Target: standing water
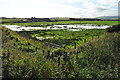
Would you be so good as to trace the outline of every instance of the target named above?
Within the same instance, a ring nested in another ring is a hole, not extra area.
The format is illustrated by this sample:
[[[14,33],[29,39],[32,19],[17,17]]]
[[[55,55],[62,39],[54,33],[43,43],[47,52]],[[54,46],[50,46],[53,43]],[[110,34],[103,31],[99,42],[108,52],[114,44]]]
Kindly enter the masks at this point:
[[[82,29],[105,29],[111,26],[105,26],[107,25],[101,26],[95,26],[88,24],[90,25],[56,25],[45,27],[27,27],[15,25],[2,25],[9,29],[15,31],[27,31],[36,30],[40,30],[53,29],[53,30],[58,29],[65,29],[73,31],[80,31]]]

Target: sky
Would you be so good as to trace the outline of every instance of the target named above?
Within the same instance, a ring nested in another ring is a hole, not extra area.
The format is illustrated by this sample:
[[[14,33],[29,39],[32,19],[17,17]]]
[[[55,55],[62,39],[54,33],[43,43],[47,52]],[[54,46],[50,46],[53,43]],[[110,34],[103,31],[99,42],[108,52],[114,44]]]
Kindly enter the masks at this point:
[[[0,17],[8,17],[25,18],[36,17],[40,18],[44,18],[59,17],[69,17],[73,18],[71,17],[78,18],[92,18],[100,16],[117,16],[118,14],[118,4],[119,0],[0,0]]]

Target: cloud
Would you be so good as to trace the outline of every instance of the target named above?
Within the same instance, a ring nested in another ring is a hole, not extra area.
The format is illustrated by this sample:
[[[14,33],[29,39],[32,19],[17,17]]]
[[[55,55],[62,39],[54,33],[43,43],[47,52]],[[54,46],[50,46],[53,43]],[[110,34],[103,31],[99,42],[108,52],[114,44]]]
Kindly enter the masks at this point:
[[[112,16],[117,15],[118,0],[108,0],[110,1],[106,0],[0,0],[0,4],[1,10],[2,13],[1,14],[0,12],[1,16],[12,17],[92,17],[109,15]]]
[[[108,8],[97,7],[97,10],[101,12],[102,11],[108,10],[106,9]]]

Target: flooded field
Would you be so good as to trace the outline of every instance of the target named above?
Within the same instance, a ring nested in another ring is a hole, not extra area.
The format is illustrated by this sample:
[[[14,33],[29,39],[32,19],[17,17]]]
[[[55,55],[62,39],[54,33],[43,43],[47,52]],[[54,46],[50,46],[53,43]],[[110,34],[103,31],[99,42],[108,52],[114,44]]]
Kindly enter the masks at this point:
[[[105,29],[111,26],[105,26],[107,25],[101,26],[97,26],[89,24],[85,24],[87,25],[56,25],[45,27],[29,27],[14,25],[2,25],[9,29],[13,30],[14,31],[26,31],[39,30],[51,29],[55,30],[56,29],[66,29],[72,31],[80,31],[82,29]]]

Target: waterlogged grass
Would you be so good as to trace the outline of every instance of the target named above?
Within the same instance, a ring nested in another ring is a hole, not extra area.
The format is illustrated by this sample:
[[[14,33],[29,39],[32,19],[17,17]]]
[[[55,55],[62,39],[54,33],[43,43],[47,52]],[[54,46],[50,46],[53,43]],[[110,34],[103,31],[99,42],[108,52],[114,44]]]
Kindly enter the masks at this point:
[[[77,46],[87,41],[91,40],[91,39],[102,35],[106,30],[104,29],[84,29],[80,31],[73,31],[59,30],[45,30],[31,31],[23,31],[18,33],[24,36],[26,35],[26,37],[30,36],[28,37],[35,37],[33,38],[38,37],[42,37],[46,39],[42,40],[42,41],[46,42],[53,43],[60,45],[69,47],[70,48],[74,47],[75,45]],[[49,38],[47,40],[47,37],[51,37]]]
[[[70,25],[79,24],[77,25],[83,24],[87,24],[100,25],[117,25],[118,23],[118,21],[60,21],[56,22],[37,22],[23,23],[6,23],[4,24],[17,25],[26,26],[37,27],[41,27],[39,26],[44,27],[52,25],[54,25],[57,24],[55,25],[60,24],[58,25],[63,24],[70,24],[68,25],[72,24]]]

